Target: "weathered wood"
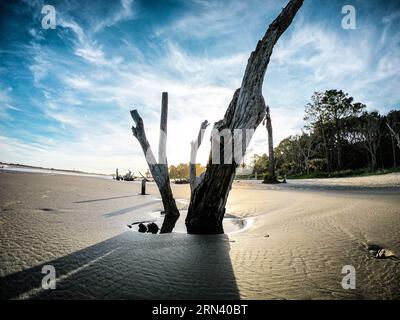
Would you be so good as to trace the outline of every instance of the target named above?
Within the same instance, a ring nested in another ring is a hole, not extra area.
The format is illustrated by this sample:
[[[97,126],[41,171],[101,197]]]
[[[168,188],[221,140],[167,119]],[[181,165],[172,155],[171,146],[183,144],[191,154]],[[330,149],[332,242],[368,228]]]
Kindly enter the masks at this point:
[[[269,163],[269,174],[268,181],[267,181],[264,178],[264,182],[273,182],[271,183],[277,182],[277,178],[275,172],[275,161],[273,143],[273,138],[272,123],[271,119],[269,106],[267,106],[266,109],[266,113],[265,117],[266,125],[268,136],[268,148],[269,153],[268,157]]]
[[[139,174],[143,177],[142,178],[147,180],[147,179],[139,170]]]
[[[214,129],[220,130],[229,129],[233,133],[233,129],[250,129],[255,130],[265,116],[265,103],[262,94],[262,85],[267,67],[275,44],[279,38],[289,26],[304,0],[291,0],[281,13],[270,25],[262,39],[258,43],[255,51],[251,53],[240,88],[236,90],[223,119],[214,124]],[[234,160],[230,163],[212,164],[211,156],[202,179],[193,190],[186,220],[186,224],[188,233],[203,234],[223,233],[222,220],[224,216],[226,203],[234,177],[236,168],[239,164]],[[220,152],[224,152],[222,146]],[[245,147],[247,148],[247,141]]]
[[[141,186],[141,195],[146,195],[146,183],[147,179],[142,179]]]
[[[392,149],[393,163],[393,168],[396,168],[397,166],[396,156],[395,139],[396,134],[395,132],[390,126],[388,122],[386,122],[386,125],[389,129],[391,140]],[[397,137],[397,145],[400,149],[400,138],[398,134]]]
[[[161,110],[160,125],[160,135],[159,140],[158,159],[158,163],[161,164],[167,164],[166,144],[167,140],[167,130],[168,108],[168,93],[163,91],[162,96]]]
[[[193,191],[194,188],[199,181],[199,179],[196,175],[196,165],[197,153],[203,139],[205,129],[207,128],[209,124],[207,120],[206,120],[201,123],[201,125],[199,131],[198,136],[196,140],[191,142],[191,146],[190,167],[190,172],[189,179],[191,191]]]
[[[131,116],[135,123],[136,127],[132,125],[132,132],[133,134],[139,142],[145,155],[147,163],[149,163],[153,165],[156,164],[156,160],[150,146],[145,133],[143,120],[136,109],[130,111]]]
[[[398,148],[400,149],[400,135],[395,132],[387,122],[386,124],[390,131],[391,135],[392,136],[396,139]]]
[[[162,200],[166,217],[179,217],[180,214],[171,190],[167,163],[157,163],[146,136],[143,120],[140,116],[137,110],[131,110],[131,116],[136,126],[132,126],[132,132],[139,142],[145,155],[150,171],[159,190]],[[167,224],[163,225],[160,232],[163,233],[171,232],[175,224]],[[167,125],[167,112],[164,111],[164,118],[161,119],[161,125],[166,131]],[[167,110],[167,101],[164,97],[163,101],[164,101],[162,109]],[[166,96],[164,93],[162,97]]]

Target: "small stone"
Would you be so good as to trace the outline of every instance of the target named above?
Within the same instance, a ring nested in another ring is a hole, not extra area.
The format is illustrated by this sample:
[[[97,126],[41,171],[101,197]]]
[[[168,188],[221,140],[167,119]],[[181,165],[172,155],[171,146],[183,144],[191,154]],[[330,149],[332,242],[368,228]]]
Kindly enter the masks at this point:
[[[269,237],[269,234],[265,234],[264,237]]]
[[[144,233],[148,231],[148,228],[142,223],[141,223],[137,226],[139,227],[138,231],[142,233]]]
[[[159,229],[160,228],[156,225],[158,224],[156,224],[152,222],[153,223],[149,223],[147,226],[147,232],[155,234],[157,234],[157,233]]]
[[[127,225],[128,228],[132,228],[132,226],[131,225]]]

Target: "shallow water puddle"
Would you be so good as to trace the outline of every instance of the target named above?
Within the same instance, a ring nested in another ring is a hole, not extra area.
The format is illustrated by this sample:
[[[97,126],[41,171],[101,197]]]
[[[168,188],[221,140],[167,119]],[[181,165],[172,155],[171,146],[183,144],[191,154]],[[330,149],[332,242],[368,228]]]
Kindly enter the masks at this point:
[[[224,233],[227,234],[242,232],[250,228],[253,222],[251,218],[239,218],[232,215],[227,214],[223,220]],[[155,212],[149,213],[149,219],[142,221],[137,221],[127,226],[131,230],[135,232],[139,232],[139,228],[143,229],[143,225],[148,226],[153,223],[157,225],[160,230],[165,216],[159,211]],[[181,210],[180,212],[181,214],[174,228],[173,232],[178,233],[187,233],[185,222],[187,210]]]
[[[397,260],[399,259],[392,250],[388,249],[389,248],[384,248],[378,245],[371,244],[367,246],[367,248],[370,254],[374,256],[375,258],[380,259],[388,259],[388,258]]]

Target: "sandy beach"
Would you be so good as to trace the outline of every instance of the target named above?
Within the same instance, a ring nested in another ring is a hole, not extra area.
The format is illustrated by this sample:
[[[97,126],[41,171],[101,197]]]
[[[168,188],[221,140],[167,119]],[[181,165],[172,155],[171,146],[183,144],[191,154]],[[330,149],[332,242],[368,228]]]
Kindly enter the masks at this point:
[[[299,180],[277,185],[263,185],[258,182],[235,182],[228,201],[227,213],[248,219],[252,224],[242,232],[220,235],[201,236],[178,233],[159,235],[143,234],[131,231],[126,224],[150,218],[152,213],[163,209],[159,194],[154,184],[148,183],[148,196],[139,195],[140,185],[136,182],[120,182],[98,178],[40,173],[0,172],[0,297],[4,299],[273,299],[400,299],[400,261],[396,259],[377,259],[368,250],[368,245],[378,245],[400,255],[400,174],[394,174],[355,178]],[[41,286],[43,265],[54,265],[58,284],[55,290],[44,290]],[[346,265],[354,266],[356,273],[356,289],[342,289],[342,268]],[[179,208],[183,210],[188,207],[189,185],[172,185]]]

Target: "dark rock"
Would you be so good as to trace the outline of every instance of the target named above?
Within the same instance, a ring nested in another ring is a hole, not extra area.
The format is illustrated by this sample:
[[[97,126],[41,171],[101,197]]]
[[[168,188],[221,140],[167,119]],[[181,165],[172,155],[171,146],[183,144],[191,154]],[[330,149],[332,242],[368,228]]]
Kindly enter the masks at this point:
[[[157,224],[153,223],[149,223],[147,226],[147,230],[148,228],[147,232],[149,232],[155,234],[159,231],[159,226],[158,228]]]
[[[142,223],[141,223],[137,226],[139,227],[138,231],[144,233],[148,231],[148,227]]]
[[[375,256],[376,256],[381,249],[384,249],[381,246],[373,244],[369,244],[367,248],[369,252],[370,253]]]
[[[131,225],[127,225],[128,228],[132,228],[132,226]]]

